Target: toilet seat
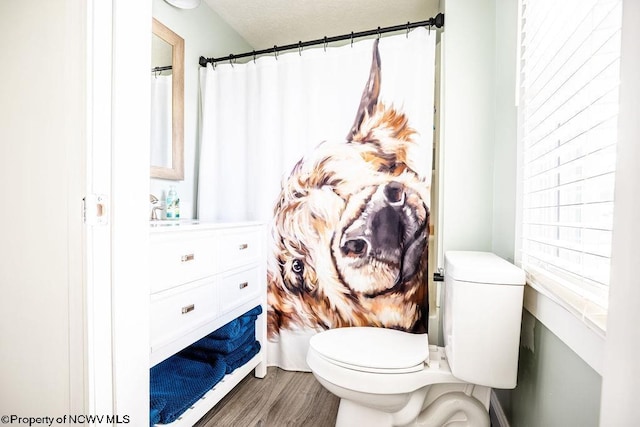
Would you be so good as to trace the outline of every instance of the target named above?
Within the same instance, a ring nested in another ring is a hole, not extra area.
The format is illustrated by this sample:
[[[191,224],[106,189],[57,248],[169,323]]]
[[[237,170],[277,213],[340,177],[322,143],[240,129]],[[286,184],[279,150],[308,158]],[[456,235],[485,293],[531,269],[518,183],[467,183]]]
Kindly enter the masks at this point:
[[[425,362],[428,362],[429,356],[428,338],[426,334],[414,334],[390,329],[374,327],[348,327],[328,330],[314,336],[310,339],[310,347],[320,356],[328,362],[341,367],[362,372],[398,374],[415,372],[423,370]]]

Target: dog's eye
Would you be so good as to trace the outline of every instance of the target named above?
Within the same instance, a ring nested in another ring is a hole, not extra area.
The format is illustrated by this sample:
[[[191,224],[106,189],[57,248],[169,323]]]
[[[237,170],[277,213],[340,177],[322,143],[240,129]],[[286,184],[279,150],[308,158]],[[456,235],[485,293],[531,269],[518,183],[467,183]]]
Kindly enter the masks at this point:
[[[297,259],[293,261],[292,265],[292,269],[294,273],[298,274],[302,274],[302,273],[304,270],[304,264],[299,260]]]

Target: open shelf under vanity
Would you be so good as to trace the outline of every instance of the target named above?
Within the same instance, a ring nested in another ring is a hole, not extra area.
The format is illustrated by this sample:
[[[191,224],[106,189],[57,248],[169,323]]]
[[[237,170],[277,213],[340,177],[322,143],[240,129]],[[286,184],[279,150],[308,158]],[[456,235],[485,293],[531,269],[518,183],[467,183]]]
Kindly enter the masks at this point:
[[[237,223],[227,224],[194,222],[168,227],[151,227],[150,238],[150,277],[151,327],[150,368],[162,362],[231,321],[259,305],[263,310],[255,321],[255,338],[260,344],[260,351],[243,364],[225,376],[171,423],[155,425],[177,427],[192,426],[209,411],[243,379],[253,371],[256,377],[263,378],[266,374],[266,262],[265,247],[266,235],[264,225],[257,223]]]

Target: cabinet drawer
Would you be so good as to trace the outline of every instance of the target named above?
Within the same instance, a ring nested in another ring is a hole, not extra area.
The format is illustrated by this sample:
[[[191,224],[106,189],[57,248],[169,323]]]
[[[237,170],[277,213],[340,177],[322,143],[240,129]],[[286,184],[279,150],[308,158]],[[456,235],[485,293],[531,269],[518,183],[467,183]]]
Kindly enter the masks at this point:
[[[164,236],[157,240],[152,240],[150,250],[150,287],[151,293],[157,292],[212,275],[215,271],[216,245],[216,240],[213,233],[199,233],[192,236],[187,233],[176,233],[176,235]]]
[[[215,282],[211,280],[198,282],[184,287],[186,289],[174,289],[155,295],[151,297],[150,321],[151,347],[155,348],[168,343],[186,333],[196,328],[201,324],[216,317],[218,313]]]
[[[260,269],[257,267],[230,274],[222,275],[219,284],[219,292],[220,306],[225,312],[229,311],[261,293],[261,287],[266,287],[264,278],[260,279]]]
[[[261,252],[260,246],[262,239],[261,232],[263,228],[252,228],[242,230],[232,231],[219,235],[216,241],[216,262],[218,271],[224,271],[239,267],[256,261]]]

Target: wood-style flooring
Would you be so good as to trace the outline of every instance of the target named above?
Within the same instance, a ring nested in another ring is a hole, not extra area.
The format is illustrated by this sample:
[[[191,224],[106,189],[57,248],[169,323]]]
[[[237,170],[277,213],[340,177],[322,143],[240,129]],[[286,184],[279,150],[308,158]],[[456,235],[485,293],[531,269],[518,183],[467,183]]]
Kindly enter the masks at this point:
[[[208,413],[194,426],[196,427],[334,427],[339,402],[338,398],[322,387],[311,373],[285,371],[275,367],[269,367],[264,379],[255,378],[251,373],[245,378]]]

